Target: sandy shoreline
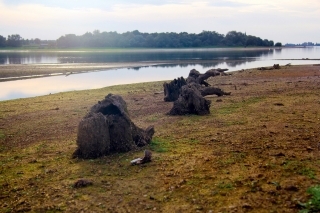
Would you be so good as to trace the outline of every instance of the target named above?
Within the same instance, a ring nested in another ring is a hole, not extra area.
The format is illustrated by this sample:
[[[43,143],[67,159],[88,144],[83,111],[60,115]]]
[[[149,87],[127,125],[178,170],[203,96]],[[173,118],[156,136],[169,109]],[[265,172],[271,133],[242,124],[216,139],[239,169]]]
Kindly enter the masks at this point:
[[[73,74],[83,72],[103,70],[117,69],[122,68],[131,68],[136,67],[156,65],[162,63],[146,62],[134,62],[130,63],[91,63],[57,64],[20,64],[0,65],[0,81],[7,81],[15,79],[21,79],[33,77],[39,77],[51,75],[67,75],[71,73]]]
[[[159,61],[137,62],[125,62],[103,63],[75,63],[53,64],[12,64],[0,65],[0,82],[24,79],[37,78],[51,76],[63,75],[67,75],[87,72],[117,69],[126,68],[131,68],[152,66],[161,65],[184,64],[214,63],[221,62],[221,60],[171,60],[169,61]],[[246,60],[224,60],[227,62],[248,61]],[[313,64],[313,66],[319,66],[320,64]]]
[[[210,63],[214,63],[222,61],[220,60],[171,60],[169,61],[159,61],[137,62],[127,62],[105,63],[76,63],[54,64],[18,64],[0,65],[0,82],[22,79],[35,78],[50,76],[63,75],[75,74],[79,73],[96,71],[117,69],[126,68],[130,68],[150,66],[160,65],[181,64]],[[241,61],[243,60],[233,60],[228,62]]]

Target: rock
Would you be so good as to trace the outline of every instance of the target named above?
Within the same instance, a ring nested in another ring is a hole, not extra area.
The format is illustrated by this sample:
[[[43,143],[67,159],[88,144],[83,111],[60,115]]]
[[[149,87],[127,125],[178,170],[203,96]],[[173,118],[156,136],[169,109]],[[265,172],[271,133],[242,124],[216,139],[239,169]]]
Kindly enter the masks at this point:
[[[80,188],[85,187],[91,185],[93,185],[93,182],[89,180],[81,179],[80,179],[74,183],[73,186],[75,188]]]
[[[288,191],[292,191],[296,192],[300,190],[299,189],[297,186],[291,185],[287,185],[289,186],[285,186],[284,189]]]
[[[245,202],[242,206],[242,208],[247,209],[248,209],[248,210],[253,208],[250,204],[246,203]]]
[[[306,149],[308,151],[313,151],[315,149],[310,146],[307,146]]]
[[[273,156],[280,157],[284,157],[286,155],[282,152],[279,152],[272,155]]]

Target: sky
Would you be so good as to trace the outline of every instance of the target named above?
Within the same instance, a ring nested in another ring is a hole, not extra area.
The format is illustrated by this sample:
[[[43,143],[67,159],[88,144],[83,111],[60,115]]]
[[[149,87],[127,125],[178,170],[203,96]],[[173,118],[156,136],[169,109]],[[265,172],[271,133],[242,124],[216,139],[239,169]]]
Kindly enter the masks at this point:
[[[120,33],[136,30],[143,32],[178,32],[199,33],[203,31],[215,31],[224,35],[233,30],[238,31],[276,42],[289,43],[316,42],[320,43],[320,0],[314,0],[200,0],[196,1],[192,0],[119,0],[44,0],[0,0],[0,35],[6,37],[12,34],[18,34],[25,39],[39,38],[43,40],[55,40],[66,34],[74,34],[79,35],[96,30],[105,31],[116,31]]]

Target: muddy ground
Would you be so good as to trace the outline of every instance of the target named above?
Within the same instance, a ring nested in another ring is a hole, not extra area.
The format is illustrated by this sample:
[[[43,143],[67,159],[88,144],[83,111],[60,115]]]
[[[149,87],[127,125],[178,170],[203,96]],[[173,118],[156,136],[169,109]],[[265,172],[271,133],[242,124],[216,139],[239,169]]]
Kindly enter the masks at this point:
[[[40,97],[0,102],[0,212],[243,212],[297,212],[302,209],[300,204],[305,202],[311,197],[305,192],[309,187],[319,184],[320,172],[319,164],[320,88],[320,66],[290,66],[275,70],[260,71],[255,69],[236,72],[229,76],[221,76],[209,79],[209,83],[233,94],[224,97],[208,96],[211,101],[210,116],[170,116],[166,114],[173,105],[163,101],[162,82],[155,82],[117,86],[94,90],[62,93]],[[77,125],[92,105],[109,93],[120,94],[128,104],[128,109],[132,119],[139,126],[144,128],[154,124],[156,132],[153,140],[149,147],[153,153],[153,159],[151,163],[139,166],[130,166],[130,160],[143,155],[144,148],[127,153],[116,154],[93,160],[71,159],[72,154],[76,147]],[[80,179],[90,180],[93,184],[83,188],[75,188],[74,183]]]

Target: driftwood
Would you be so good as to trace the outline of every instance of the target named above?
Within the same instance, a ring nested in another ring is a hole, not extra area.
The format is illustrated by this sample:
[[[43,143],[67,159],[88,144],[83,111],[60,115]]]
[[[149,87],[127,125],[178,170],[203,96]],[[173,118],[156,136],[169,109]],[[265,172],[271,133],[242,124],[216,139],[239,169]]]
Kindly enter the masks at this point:
[[[168,114],[173,115],[180,115],[191,114],[204,115],[210,113],[210,107],[211,101],[205,99],[204,96],[211,95],[223,96],[224,95],[230,95],[231,93],[225,92],[219,88],[212,87],[206,80],[211,77],[223,75],[228,75],[223,72],[228,69],[213,69],[209,70],[203,74],[198,71],[194,69],[191,70],[187,79],[185,81],[182,77],[178,79],[174,79],[172,82],[164,84],[165,97],[164,100],[167,101],[174,101],[173,107]]]
[[[198,71],[194,69],[193,68],[190,72],[188,77],[186,81],[188,82],[186,83],[191,83],[193,82],[202,85],[207,86],[205,87],[211,86],[210,84],[205,81],[206,80],[210,77],[213,77],[223,75],[228,75],[223,72],[229,70],[227,69],[213,69],[209,70],[203,74],[202,74]]]
[[[201,88],[199,89],[201,93],[202,96],[213,95],[213,94],[219,96],[228,95],[232,94],[229,92],[225,92],[219,88],[211,87],[204,87],[206,88]]]
[[[82,158],[95,158],[115,152],[126,152],[136,148],[144,146],[150,143],[154,132],[153,126],[149,126],[145,131],[134,124],[129,117],[126,104],[121,96],[109,94],[104,100],[100,101],[90,109],[90,111],[80,122],[78,128],[77,143],[78,147],[72,156]]]
[[[275,64],[271,67],[262,67],[256,68],[259,70],[267,70],[280,69],[280,65],[279,64]],[[285,66],[289,66],[292,64],[288,64]]]
[[[275,68],[271,67],[260,67],[256,69],[260,70],[273,70]]]
[[[152,152],[149,150],[145,150],[144,153],[144,157],[135,159],[131,161],[131,165],[136,165],[143,164],[153,161],[151,160],[152,156]]]

